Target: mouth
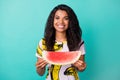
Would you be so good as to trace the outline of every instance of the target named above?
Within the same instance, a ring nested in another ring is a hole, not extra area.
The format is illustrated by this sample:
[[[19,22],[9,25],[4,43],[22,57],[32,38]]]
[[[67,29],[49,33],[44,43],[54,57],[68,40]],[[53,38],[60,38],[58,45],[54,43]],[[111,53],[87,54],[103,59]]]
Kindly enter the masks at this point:
[[[64,25],[58,25],[58,28],[64,28],[66,26]]]

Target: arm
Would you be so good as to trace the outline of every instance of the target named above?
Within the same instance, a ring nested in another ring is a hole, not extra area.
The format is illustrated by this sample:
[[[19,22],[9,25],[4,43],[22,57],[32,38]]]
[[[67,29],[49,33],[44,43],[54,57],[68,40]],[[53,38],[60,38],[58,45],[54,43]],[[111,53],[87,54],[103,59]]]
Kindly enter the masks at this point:
[[[86,67],[86,64],[84,59],[85,55],[81,55],[80,59],[73,64],[74,68],[75,67],[80,71],[84,71]]]
[[[44,60],[42,58],[38,58],[36,65],[36,69],[37,73],[41,76],[45,73],[45,68],[48,63]]]
[[[44,40],[42,39],[41,39],[37,48],[37,52],[36,55],[38,58],[37,57],[36,67],[36,71],[41,77],[45,72],[45,68],[47,64],[48,63],[44,60],[42,58],[43,46],[42,48]]]

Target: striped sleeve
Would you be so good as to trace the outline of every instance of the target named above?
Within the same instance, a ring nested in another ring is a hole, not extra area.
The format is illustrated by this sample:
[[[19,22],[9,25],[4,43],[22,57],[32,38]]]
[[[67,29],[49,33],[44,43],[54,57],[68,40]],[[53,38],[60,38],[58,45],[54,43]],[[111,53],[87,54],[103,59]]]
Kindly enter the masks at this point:
[[[42,54],[43,50],[42,45],[43,47],[43,40],[42,38],[39,42],[39,43],[36,50],[36,57],[42,58]]]
[[[84,41],[82,40],[80,44],[80,48],[79,49],[82,53],[82,55],[85,55],[85,50]]]

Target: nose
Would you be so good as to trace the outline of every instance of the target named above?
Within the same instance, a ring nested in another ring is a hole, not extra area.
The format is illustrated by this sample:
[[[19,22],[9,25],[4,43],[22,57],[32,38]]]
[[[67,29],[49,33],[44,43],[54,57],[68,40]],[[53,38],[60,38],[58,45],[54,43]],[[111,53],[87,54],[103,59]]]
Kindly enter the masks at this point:
[[[59,22],[61,24],[65,23],[64,22],[63,19],[60,19]]]

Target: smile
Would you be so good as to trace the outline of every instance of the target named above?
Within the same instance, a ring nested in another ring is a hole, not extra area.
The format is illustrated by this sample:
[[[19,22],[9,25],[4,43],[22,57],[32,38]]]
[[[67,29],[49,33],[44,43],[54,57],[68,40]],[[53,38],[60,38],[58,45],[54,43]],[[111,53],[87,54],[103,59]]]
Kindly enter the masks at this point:
[[[64,28],[66,26],[62,25],[59,25],[58,28]]]

